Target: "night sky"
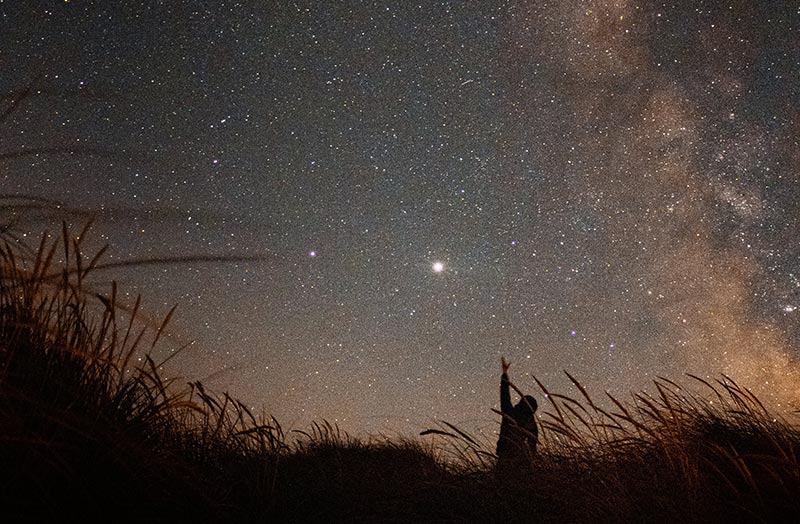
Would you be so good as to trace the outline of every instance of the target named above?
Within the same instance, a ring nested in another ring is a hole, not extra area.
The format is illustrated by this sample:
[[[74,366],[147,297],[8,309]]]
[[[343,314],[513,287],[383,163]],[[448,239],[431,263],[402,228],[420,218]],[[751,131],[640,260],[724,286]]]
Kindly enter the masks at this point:
[[[510,359],[512,381],[541,398],[530,375],[559,391],[573,393],[562,370],[569,370],[593,393],[638,391],[660,375],[681,381],[686,371],[714,379],[724,372],[786,410],[800,405],[800,144],[800,7],[791,1],[670,2],[588,1],[409,2],[301,1],[32,2],[0,0],[0,111],[33,82],[33,92],[0,127],[0,169],[0,194],[50,199],[59,203],[45,210],[16,211],[17,230],[35,238],[65,217],[75,229],[93,216],[92,246],[110,245],[110,260],[197,255],[247,256],[259,260],[151,266],[98,275],[97,290],[116,278],[129,304],[141,292],[147,312],[155,319],[179,304],[162,356],[190,340],[195,344],[170,362],[167,371],[232,394],[294,428],[324,418],[353,433],[398,432],[411,435],[439,418],[488,435],[497,430],[499,356]]]

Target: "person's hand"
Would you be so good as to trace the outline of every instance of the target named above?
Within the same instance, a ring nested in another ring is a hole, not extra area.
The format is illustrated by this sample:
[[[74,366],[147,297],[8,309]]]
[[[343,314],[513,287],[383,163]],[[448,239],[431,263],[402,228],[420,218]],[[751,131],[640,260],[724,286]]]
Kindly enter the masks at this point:
[[[501,359],[502,373],[505,374],[507,373],[510,366],[510,364],[506,361],[505,357],[501,357]]]

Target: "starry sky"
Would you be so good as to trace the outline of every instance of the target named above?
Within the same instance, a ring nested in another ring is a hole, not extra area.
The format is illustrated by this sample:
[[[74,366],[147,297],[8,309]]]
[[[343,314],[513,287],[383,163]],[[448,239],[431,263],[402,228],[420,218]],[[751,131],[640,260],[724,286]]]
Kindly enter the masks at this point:
[[[488,435],[497,429],[499,357],[510,359],[512,381],[537,395],[531,375],[568,394],[567,369],[593,393],[638,391],[659,375],[678,380],[686,372],[714,378],[725,372],[784,409],[797,406],[800,351],[800,7],[791,1],[418,1],[212,1],[0,1],[0,111],[10,105],[28,85],[33,91],[0,126],[0,184],[5,220],[30,239],[65,218],[75,228],[93,216],[92,245],[110,244],[109,260],[197,255],[251,257],[255,260],[149,266],[102,273],[97,289],[116,279],[130,304],[141,293],[147,313],[157,319],[179,304],[163,353],[193,340],[192,346],[169,363],[169,372],[233,394],[295,428],[324,418],[353,433],[415,433],[439,418]],[[47,199],[41,207],[12,207],[22,196]]]

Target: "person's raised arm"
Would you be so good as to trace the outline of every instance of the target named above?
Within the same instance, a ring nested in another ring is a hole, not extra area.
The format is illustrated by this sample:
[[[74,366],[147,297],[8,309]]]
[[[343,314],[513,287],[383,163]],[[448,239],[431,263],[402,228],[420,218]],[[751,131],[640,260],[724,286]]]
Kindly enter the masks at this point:
[[[510,387],[508,375],[508,371],[510,364],[506,361],[504,357],[501,357],[501,363],[502,369],[500,393],[501,401],[501,412],[505,414],[511,414],[513,406],[512,405],[510,393]]]

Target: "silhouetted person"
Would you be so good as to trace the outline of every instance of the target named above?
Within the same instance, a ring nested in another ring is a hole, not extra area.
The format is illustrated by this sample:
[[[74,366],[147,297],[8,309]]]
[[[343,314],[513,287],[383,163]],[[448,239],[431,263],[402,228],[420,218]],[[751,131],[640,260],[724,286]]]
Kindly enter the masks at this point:
[[[520,466],[530,464],[530,460],[536,449],[538,434],[538,429],[535,417],[537,406],[536,400],[530,395],[524,395],[516,405],[512,405],[508,372],[509,365],[505,358],[501,358],[502,372],[500,389],[502,420],[496,451],[498,458],[498,467],[503,468],[512,465]]]

